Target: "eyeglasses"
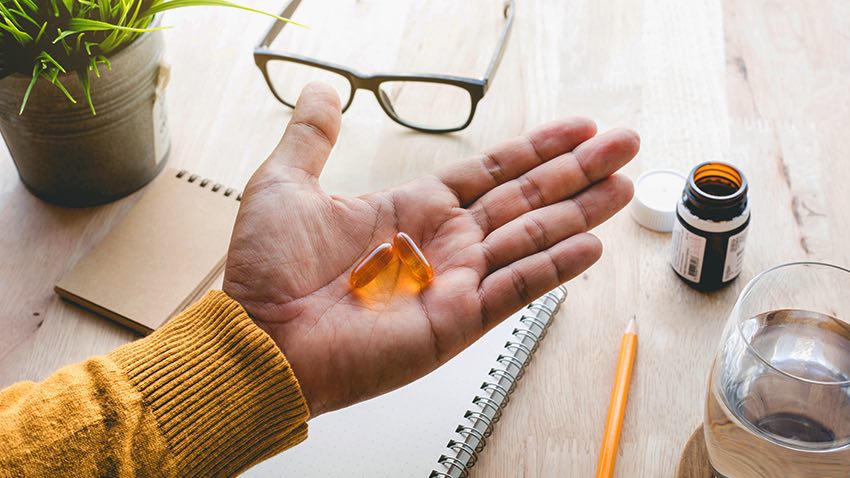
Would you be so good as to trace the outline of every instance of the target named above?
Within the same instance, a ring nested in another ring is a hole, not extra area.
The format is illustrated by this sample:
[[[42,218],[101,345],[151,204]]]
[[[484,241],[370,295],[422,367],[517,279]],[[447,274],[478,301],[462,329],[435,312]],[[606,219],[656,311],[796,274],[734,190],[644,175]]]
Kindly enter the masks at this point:
[[[322,81],[334,87],[340,96],[343,114],[349,107],[357,90],[363,89],[371,91],[387,115],[397,123],[415,130],[430,133],[446,133],[462,130],[470,124],[479,101],[483,98],[502,59],[514,18],[515,0],[507,0],[504,7],[505,24],[501,32],[498,46],[482,78],[477,78],[432,74],[364,74],[350,68],[299,55],[275,51],[269,48],[287,23],[276,20],[254,51],[254,58],[274,96],[283,104],[293,108],[302,88],[311,81]],[[292,0],[280,15],[290,19],[302,0]]]

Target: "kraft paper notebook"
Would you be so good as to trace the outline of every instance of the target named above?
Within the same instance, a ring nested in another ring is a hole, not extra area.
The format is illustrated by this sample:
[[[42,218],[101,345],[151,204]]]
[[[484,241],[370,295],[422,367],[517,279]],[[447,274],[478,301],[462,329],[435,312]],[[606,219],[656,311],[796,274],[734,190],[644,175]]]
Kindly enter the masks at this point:
[[[223,267],[231,233],[241,197],[237,191],[184,171],[166,169],[143,191],[143,196],[101,242],[67,273],[55,286],[56,292],[64,298],[142,333],[149,333],[204,294]]]
[[[296,477],[301,478],[459,478],[467,476],[488,439],[499,439],[490,433],[566,295],[563,286],[545,295],[495,328],[446,364],[425,377],[396,391],[341,410],[320,416],[309,422],[309,438],[304,442],[246,471],[242,476],[250,478]]]

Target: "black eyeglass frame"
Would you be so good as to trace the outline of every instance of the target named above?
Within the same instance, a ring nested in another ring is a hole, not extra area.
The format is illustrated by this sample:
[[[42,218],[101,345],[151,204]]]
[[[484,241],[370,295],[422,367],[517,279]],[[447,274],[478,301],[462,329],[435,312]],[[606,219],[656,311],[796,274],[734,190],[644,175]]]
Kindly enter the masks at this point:
[[[357,90],[363,89],[371,91],[386,114],[395,122],[409,128],[426,133],[448,133],[462,130],[469,126],[474,116],[478,104],[489,88],[491,78],[495,75],[505,53],[507,42],[514,20],[515,0],[506,0],[503,12],[506,22],[501,32],[498,45],[482,78],[463,77],[450,75],[413,73],[392,74],[388,73],[365,74],[344,66],[300,55],[272,50],[269,47],[287,23],[276,19],[261,41],[254,49],[254,59],[275,98],[285,105],[294,108],[294,104],[287,102],[276,90],[268,72],[267,65],[269,61],[287,61],[310,66],[333,72],[347,79],[351,87],[348,100],[342,107],[343,114],[350,106]],[[463,89],[470,95],[471,103],[470,112],[465,122],[460,126],[448,128],[431,128],[407,121],[397,115],[390,101],[379,87],[383,82],[402,81],[452,85]],[[284,9],[280,16],[290,19],[302,0],[292,0]]]

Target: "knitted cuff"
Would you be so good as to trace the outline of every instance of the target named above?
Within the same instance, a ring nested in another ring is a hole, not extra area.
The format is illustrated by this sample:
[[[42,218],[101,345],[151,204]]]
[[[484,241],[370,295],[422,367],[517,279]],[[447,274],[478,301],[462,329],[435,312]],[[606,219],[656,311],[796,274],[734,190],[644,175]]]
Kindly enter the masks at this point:
[[[141,394],[147,407],[156,418],[181,476],[234,476],[245,469],[306,439],[309,412],[298,383],[285,357],[267,334],[255,325],[241,306],[221,291],[213,291],[148,337],[123,346],[109,354]]]

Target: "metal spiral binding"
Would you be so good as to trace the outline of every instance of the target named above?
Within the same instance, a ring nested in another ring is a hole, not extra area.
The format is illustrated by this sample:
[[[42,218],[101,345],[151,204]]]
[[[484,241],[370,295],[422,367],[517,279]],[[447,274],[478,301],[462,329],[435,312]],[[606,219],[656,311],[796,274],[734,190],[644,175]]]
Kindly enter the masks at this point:
[[[477,451],[470,446],[470,445],[465,442],[461,441],[450,440],[448,446],[449,448],[457,450],[461,450],[465,451],[470,454],[477,455]]]
[[[528,306],[519,320],[521,327],[515,328],[512,333],[512,339],[505,343],[505,353],[499,355],[496,361],[499,367],[491,369],[488,374],[493,380],[484,381],[481,386],[482,394],[474,396],[472,403],[476,408],[468,410],[464,413],[465,424],[458,425],[455,431],[458,437],[450,440],[446,446],[451,453],[442,454],[436,462],[444,468],[440,471],[434,469],[428,478],[467,478],[469,471],[477,462],[479,453],[483,450],[495,424],[501,418],[502,412],[510,400],[510,396],[529,364],[540,342],[545,336],[551,322],[561,303],[565,300],[567,292],[564,286],[560,286]]]
[[[521,339],[521,340],[526,337],[530,337],[535,345],[539,343],[540,336],[537,334],[535,334],[526,329],[515,329],[513,333],[514,336]]]
[[[505,344],[505,348],[512,351],[515,349],[523,352],[526,357],[531,357],[534,351],[533,347],[532,349],[528,348],[524,343],[510,341]]]
[[[544,324],[535,317],[531,316],[521,316],[520,322],[526,325],[531,324],[535,325],[537,327],[542,331],[546,330]]]
[[[487,391],[497,391],[502,394],[502,399],[503,403],[506,403],[510,400],[509,391],[505,389],[499,384],[495,384],[490,382],[486,382],[482,384],[481,389]]]
[[[472,459],[466,462],[462,462],[458,459],[450,456],[442,455],[438,460],[438,464],[447,465],[447,469],[456,469],[460,471],[456,478],[468,478],[469,468],[470,468],[469,463]],[[441,477],[454,478],[454,475],[438,472],[433,470],[429,477],[430,478]],[[477,462],[477,453],[474,458]]]
[[[236,193],[237,193],[235,199],[240,202],[242,198],[242,193],[237,191],[233,188],[225,188],[223,195],[229,197]],[[194,183],[199,179],[199,175],[195,174],[190,174],[186,181],[190,183]],[[205,188],[211,183],[211,180],[207,178],[202,178],[199,184],[200,187]],[[214,183],[210,189],[213,192],[217,192],[224,187],[221,183]],[[175,174],[177,178],[182,178],[190,173],[186,170],[181,170]]]
[[[454,478],[450,475],[442,472],[439,472],[432,470],[431,475],[430,473],[429,478]]]
[[[472,403],[476,405],[482,406],[482,408],[488,408],[494,411],[494,416],[492,420],[493,424],[494,423],[499,421],[501,417],[502,411],[502,407],[496,401],[489,397],[476,396]]]
[[[468,454],[471,458],[467,463],[467,468],[473,467],[477,462],[478,456],[478,452],[473,449],[470,445],[464,442],[454,441],[456,440],[450,440],[447,447],[457,452],[461,452],[462,451]]]
[[[504,365],[513,365],[518,368],[521,369],[523,365],[521,361],[514,356],[499,355],[497,359],[498,362]]]
[[[475,447],[475,452],[480,453],[483,449],[486,442],[486,438],[483,433],[476,429],[462,425],[459,425],[454,432],[460,435],[465,439],[467,439],[471,436],[477,439],[477,444]]]

